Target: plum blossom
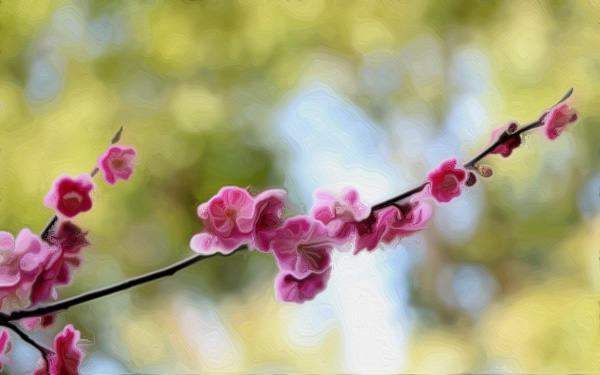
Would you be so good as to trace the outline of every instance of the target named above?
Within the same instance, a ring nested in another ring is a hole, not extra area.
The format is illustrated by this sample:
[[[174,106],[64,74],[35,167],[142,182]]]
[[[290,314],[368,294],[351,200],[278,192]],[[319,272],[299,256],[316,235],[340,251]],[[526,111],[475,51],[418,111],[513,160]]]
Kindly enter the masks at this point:
[[[388,206],[372,213],[365,219],[353,224],[356,229],[355,254],[363,250],[371,251],[375,249],[381,242],[389,244],[394,240],[403,238],[411,235],[426,228],[432,216],[433,211],[430,205],[420,200],[416,196],[411,201],[405,204],[393,205]]]
[[[249,193],[244,190],[237,187],[223,187],[219,193],[208,202],[200,205],[197,210],[198,215],[203,222],[204,226],[204,231],[192,237],[190,245],[193,250],[202,253],[213,254],[211,253],[219,252],[226,254],[230,253],[242,243],[251,239],[255,224],[255,213],[254,200]]]
[[[282,189],[269,189],[260,193],[254,197],[254,211],[255,217],[253,235],[251,241],[251,246],[262,252],[268,252],[270,248],[269,240],[270,236],[264,234],[282,225],[283,221],[284,210],[287,200],[287,192]]]
[[[69,266],[78,267],[81,261],[79,254],[82,248],[91,245],[86,237],[88,233],[82,231],[79,227],[68,221],[60,222],[57,232],[49,232],[48,240],[57,250],[53,254],[32,285],[31,298],[32,305],[45,301],[49,299],[55,286],[60,285],[68,285],[71,279],[71,270]]]
[[[283,272],[278,275],[275,282],[276,294],[277,298],[282,301],[287,302],[302,303],[314,299],[316,295],[325,289],[330,275],[331,268],[327,268],[324,272],[318,273],[314,273],[312,272],[301,278],[299,278],[292,274]]]
[[[389,244],[394,240],[403,238],[411,235],[426,228],[433,214],[432,206],[422,201],[415,201],[401,205],[388,207],[381,212],[380,219],[383,222],[387,222],[387,229],[382,237],[382,242]]]
[[[127,181],[133,173],[134,167],[134,162],[136,155],[136,150],[132,147],[126,147],[115,145],[108,148],[105,153],[100,156],[97,162],[106,182],[111,185],[114,185],[118,179],[121,179]]]
[[[85,174],[81,174],[75,179],[67,175],[62,176],[55,181],[53,187],[44,199],[44,204],[49,207],[55,209],[59,215],[71,218],[79,213],[90,210],[92,206],[92,202],[90,194],[94,188],[94,184],[89,176]]]
[[[312,272],[324,272],[331,264],[331,254],[336,243],[335,240],[329,237],[326,227],[320,222],[305,216],[299,216],[287,219],[283,226],[271,232],[272,238],[270,244],[278,263],[280,270],[293,274],[296,277],[301,278]]]
[[[495,142],[498,140],[502,141],[493,149],[488,153],[493,154],[500,154],[505,158],[510,156],[513,150],[520,146],[522,142],[521,135],[519,134],[515,134],[515,132],[518,128],[518,124],[516,122],[512,122],[492,131],[491,140],[490,144]]]
[[[459,167],[457,168],[458,161],[455,159],[450,159],[443,162],[440,166],[436,168],[428,174],[427,179],[430,183],[429,192],[438,202],[448,202],[461,194],[461,185],[466,179],[466,171]]]
[[[315,194],[316,199],[316,203],[311,212],[312,217],[326,225],[329,231],[330,237],[347,238],[354,233],[354,228],[353,223],[365,219],[369,214],[369,210],[360,200],[358,192],[354,189],[350,188],[345,188],[342,192],[340,199],[331,193],[320,191]]]
[[[49,355],[49,373],[45,368],[41,368],[36,371],[35,375],[49,374],[50,375],[79,375],[79,365],[80,367],[84,355],[82,351],[75,346],[80,337],[80,332],[73,329],[73,326],[69,324],[55,337],[54,344],[55,354]]]
[[[47,261],[51,257],[55,250],[46,245],[35,235],[28,229],[24,228],[19,233],[16,239],[9,232],[0,231],[0,291],[14,292],[24,283],[32,282],[39,275]]]
[[[570,106],[566,103],[563,103],[552,108],[548,115],[544,118],[545,125],[544,129],[546,137],[551,141],[555,139],[566,129],[567,125],[573,123],[578,119],[578,115],[576,110],[568,107]]]

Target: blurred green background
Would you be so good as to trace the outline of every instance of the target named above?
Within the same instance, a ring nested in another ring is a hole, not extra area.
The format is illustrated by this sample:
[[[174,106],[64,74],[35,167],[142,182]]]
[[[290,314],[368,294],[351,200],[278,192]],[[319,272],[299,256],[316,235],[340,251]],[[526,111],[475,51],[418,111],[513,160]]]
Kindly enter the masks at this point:
[[[600,105],[600,2],[394,1],[58,1],[1,1],[0,7],[0,228],[15,234],[25,226],[39,233],[53,213],[41,203],[56,176],[90,171],[120,125],[125,129],[120,143],[138,149],[137,169],[130,182],[108,186],[97,177],[93,209],[73,220],[89,232],[94,245],[85,251],[85,260],[71,285],[60,290],[63,298],[160,268],[191,255],[189,240],[199,227],[195,208],[227,184],[255,189],[286,187],[302,213],[310,208],[312,192],[319,187],[357,186],[364,200],[372,204],[411,188],[445,157],[466,159],[487,145],[492,130],[513,119],[525,125],[554,104],[571,86],[576,90],[570,102],[580,113],[580,121],[553,143],[535,133],[507,160],[495,155],[487,159],[496,174],[449,204],[437,207],[434,221],[426,232],[371,254],[338,256],[328,291],[305,305],[286,305],[275,300],[273,286],[276,267],[272,256],[255,252],[208,260],[167,279],[80,306],[59,315],[55,328],[33,336],[46,343],[69,322],[81,331],[87,356],[81,371],[90,373],[307,372],[595,372],[600,370],[599,248],[600,240]],[[17,341],[8,373],[30,370],[37,353]]]

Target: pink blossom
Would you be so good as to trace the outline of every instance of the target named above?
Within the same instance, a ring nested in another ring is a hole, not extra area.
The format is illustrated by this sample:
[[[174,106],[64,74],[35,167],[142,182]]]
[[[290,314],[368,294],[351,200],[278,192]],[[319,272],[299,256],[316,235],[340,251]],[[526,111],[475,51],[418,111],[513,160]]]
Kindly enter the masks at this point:
[[[566,103],[563,103],[552,108],[549,114],[544,118],[545,124],[544,128],[546,137],[550,140],[554,140],[565,130],[567,125],[573,123],[578,119],[578,115],[576,110],[568,107],[570,106]]]
[[[251,246],[262,252],[268,252],[270,248],[269,240],[271,236],[265,234],[282,225],[283,221],[284,209],[287,199],[287,191],[280,189],[269,189],[260,193],[254,197],[254,212],[255,216],[253,236],[251,240]]]
[[[83,357],[83,352],[75,346],[80,337],[80,332],[73,329],[73,326],[69,324],[55,337],[54,346],[56,354],[50,356],[50,375],[79,375],[79,367],[81,364]]]
[[[15,242],[13,235],[7,232],[0,231],[0,291],[14,292],[24,283],[31,282],[39,275],[48,259],[49,259],[55,250],[47,246],[36,236],[28,229],[26,228],[21,230]]]
[[[242,243],[251,239],[253,233],[255,222],[255,214],[254,199],[244,190],[237,187],[223,187],[219,193],[208,202],[200,205],[197,211],[204,224],[204,232],[192,237],[190,245],[193,250],[198,252],[210,254],[216,252],[220,252],[224,254],[230,253]]]
[[[0,371],[2,371],[3,365],[5,361],[5,359],[4,354],[8,351],[10,347],[10,343],[8,342],[9,336],[8,332],[6,330],[2,329],[0,335]]]
[[[382,237],[382,242],[389,244],[395,239],[407,237],[426,228],[432,216],[433,212],[432,207],[427,203],[420,201],[414,201],[402,205],[386,207],[382,212],[380,218],[381,222],[387,222],[387,229]]]
[[[331,263],[331,259],[330,255],[334,247],[335,243],[333,239],[329,238],[327,229],[322,223],[305,216],[300,216],[287,219],[283,226],[273,231],[273,236],[271,242],[271,247],[278,262],[280,270],[291,273],[297,277],[303,277],[312,272],[322,272],[329,267]]]
[[[75,179],[69,176],[62,176],[55,181],[52,190],[48,193],[44,199],[44,204],[56,210],[58,214],[68,217],[73,217],[79,213],[90,210],[92,206],[92,202],[90,194],[94,188],[94,184],[89,176],[85,174],[81,174]]]
[[[489,152],[489,154],[500,154],[505,158],[510,156],[513,150],[520,146],[522,142],[520,134],[514,134],[518,128],[518,124],[516,122],[512,122],[492,131],[491,140],[490,144],[494,143],[498,140],[502,140],[494,149]]]
[[[314,299],[314,297],[325,289],[330,275],[331,268],[327,268],[324,272],[318,273],[309,273],[305,276],[301,278],[296,277],[294,274],[282,272],[277,276],[275,284],[277,298],[282,301],[287,302],[303,303],[303,302]]]
[[[398,205],[391,205],[381,209],[371,214],[367,218],[353,224],[356,229],[355,254],[363,250],[372,251],[382,242],[388,244],[394,240],[403,238],[411,235],[426,228],[433,212],[431,206],[415,196],[410,202]]]
[[[77,226],[68,221],[60,222],[57,232],[49,232],[48,241],[57,249],[38,276],[33,284],[30,298],[33,305],[46,300],[50,297],[55,286],[60,285],[67,285],[71,279],[71,270],[69,266],[78,267],[81,261],[79,254],[82,248],[90,244],[86,237],[87,232],[84,232]]]
[[[117,145],[115,145],[108,148],[106,152],[99,157],[97,162],[103,174],[105,181],[109,184],[114,185],[118,179],[121,179],[127,181],[133,173],[134,167],[134,160],[136,156],[136,150],[132,147],[124,147]]]
[[[367,207],[360,201],[358,192],[355,189],[347,188],[343,190],[341,199],[330,193],[326,192],[318,192],[315,194],[316,198],[316,203],[311,212],[312,217],[326,225],[329,231],[331,237],[343,238],[347,238],[353,234],[354,228],[353,223],[365,219],[369,214]]]
[[[461,194],[461,184],[466,180],[466,171],[461,168],[456,168],[458,161],[455,159],[450,159],[443,162],[440,166],[429,173],[427,178],[430,182],[429,191],[432,196],[439,202],[448,202]]]

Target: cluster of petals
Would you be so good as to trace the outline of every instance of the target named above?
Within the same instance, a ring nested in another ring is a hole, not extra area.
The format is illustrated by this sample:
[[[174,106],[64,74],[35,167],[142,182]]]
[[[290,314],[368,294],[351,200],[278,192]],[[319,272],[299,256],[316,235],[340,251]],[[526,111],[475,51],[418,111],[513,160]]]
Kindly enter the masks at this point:
[[[283,272],[278,275],[275,282],[276,295],[279,300],[287,302],[301,303],[312,299],[326,288],[327,282],[330,276],[331,268],[327,268],[324,272],[318,273],[310,273],[303,277],[299,278],[290,273]]]
[[[108,148],[105,153],[100,156],[99,157],[97,162],[106,182],[111,185],[114,185],[119,178],[125,181],[129,180],[134,170],[134,161],[137,154],[136,151],[133,147],[126,147],[115,145]]]
[[[323,223],[327,227],[331,237],[338,238],[347,238],[354,234],[355,229],[353,224],[369,217],[369,210],[361,201],[358,193],[355,189],[346,188],[342,191],[341,198],[331,193],[323,191],[319,191],[315,194],[316,202],[311,211],[311,217]]]
[[[26,228],[21,230],[16,239],[16,241],[12,234],[4,231],[0,231],[0,304],[2,304],[7,297],[16,297],[21,300],[24,295],[30,289],[31,285],[41,272],[48,261],[56,250],[42,242],[39,237],[33,234],[29,229]]]
[[[262,232],[269,231],[283,223],[283,210],[287,193],[280,189],[273,189],[267,190],[253,197],[247,191],[237,187],[224,187],[208,202],[200,205],[197,210],[198,215],[202,221],[204,226],[203,232],[193,236],[190,245],[193,250],[201,253],[210,254],[218,252],[229,254],[242,244],[248,244],[262,251],[268,251],[268,244],[261,236]]]
[[[421,200],[416,199],[400,205],[391,205],[374,212],[365,219],[355,224],[356,231],[355,254],[363,250],[371,251],[377,248],[380,243],[390,244],[395,240],[407,237],[426,228],[433,214],[432,206]]]
[[[558,105],[551,109],[548,115],[544,118],[545,125],[544,129],[546,137],[550,140],[556,139],[566,128],[570,124],[578,120],[578,116],[577,111],[569,106],[566,102]]]
[[[465,182],[467,175],[465,170],[457,166],[458,162],[456,159],[448,159],[428,174],[427,179],[431,185],[428,188],[429,194],[436,200],[441,203],[448,202],[461,194],[461,185]]]
[[[82,351],[76,346],[77,342],[80,338],[80,332],[73,329],[73,326],[69,324],[55,337],[54,344],[55,354],[49,356],[49,369],[44,367],[37,370],[33,375],[80,375],[79,369],[84,355]]]
[[[76,267],[80,265],[80,252],[82,248],[91,245],[86,237],[87,233],[82,231],[79,227],[68,221],[62,221],[56,231],[50,232],[47,240],[56,249],[32,285],[30,298],[33,305],[49,299],[53,294],[54,287],[61,285],[68,285],[71,280],[72,274],[71,267]]]
[[[92,206],[92,201],[90,194],[94,188],[94,184],[89,176],[85,174],[80,174],[76,179],[66,175],[59,178],[55,181],[53,187],[44,199],[44,204],[49,207],[54,209],[60,216],[71,218],[82,212],[90,210]]]
[[[522,142],[521,135],[517,133],[515,133],[518,128],[518,124],[515,121],[510,123],[492,131],[491,139],[491,143],[495,142],[500,141],[499,143],[493,150],[489,151],[489,154],[499,154],[506,158],[510,156],[513,150],[520,146]]]

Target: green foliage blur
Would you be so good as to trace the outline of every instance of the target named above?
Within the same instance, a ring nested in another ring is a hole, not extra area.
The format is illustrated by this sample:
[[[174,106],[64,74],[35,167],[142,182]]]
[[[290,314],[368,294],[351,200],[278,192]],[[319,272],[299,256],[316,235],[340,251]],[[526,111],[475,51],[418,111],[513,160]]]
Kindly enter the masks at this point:
[[[570,86],[576,88],[572,101],[581,119],[556,143],[533,134],[511,158],[489,157],[496,175],[482,182],[487,197],[476,235],[464,243],[449,243],[432,227],[427,230],[428,261],[411,271],[410,301],[416,311],[415,328],[407,347],[408,364],[401,371],[414,372],[491,370],[498,359],[505,361],[498,371],[573,372],[600,370],[599,269],[600,220],[596,212],[586,216],[579,205],[585,184],[599,173],[600,61],[600,2],[404,1],[141,1],[1,1],[0,7],[0,229],[16,234],[23,226],[40,233],[53,212],[41,203],[56,176],[89,172],[119,126],[125,126],[121,143],[138,149],[137,168],[131,180],[110,186],[95,178],[94,209],[73,220],[89,232],[94,246],[85,251],[85,259],[72,284],[60,290],[61,299],[169,265],[192,254],[188,241],[200,227],[195,208],[227,184],[259,190],[285,186],[284,156],[260,142],[263,134],[273,132],[273,112],[310,74],[321,75],[366,115],[376,120],[398,108],[411,112],[410,100],[425,103],[440,124],[450,104],[447,94],[454,86],[444,73],[453,51],[462,45],[476,48],[488,56],[492,90],[484,96],[490,118],[490,130],[514,119],[523,124],[532,121],[559,99]],[[275,302],[272,282],[277,270],[273,259],[266,254],[248,253],[206,261],[172,277],[62,312],[48,338],[69,322],[82,332],[88,353],[113,358],[131,371],[260,372],[344,372],[341,333],[334,328],[313,347],[297,347],[286,340],[284,318],[294,307]],[[420,81],[407,75],[400,88],[380,102],[355,82],[365,59],[374,54],[392,55],[418,43],[421,37],[434,42],[443,57],[441,79]],[[437,276],[463,262],[480,265],[498,281],[498,290],[482,315],[476,318],[443,301],[434,284]],[[219,311],[241,354],[227,367],[215,367],[188,331],[192,328],[179,320],[187,302],[212,304]],[[488,139],[463,147],[471,156],[485,146]],[[598,204],[599,186],[593,186],[592,205]],[[556,164],[567,163],[567,172],[557,172]]]

